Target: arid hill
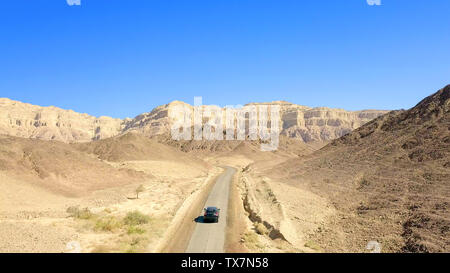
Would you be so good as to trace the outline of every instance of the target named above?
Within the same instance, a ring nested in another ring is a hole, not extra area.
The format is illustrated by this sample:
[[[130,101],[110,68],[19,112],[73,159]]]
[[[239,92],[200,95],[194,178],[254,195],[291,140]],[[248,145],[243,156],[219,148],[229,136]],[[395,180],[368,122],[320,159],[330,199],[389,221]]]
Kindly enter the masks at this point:
[[[48,141],[8,136],[0,136],[0,252],[68,252],[67,244],[74,240],[81,244],[83,252],[143,252],[155,249],[176,213],[185,200],[201,189],[220,172],[221,168],[213,168],[207,163],[193,156],[144,136],[132,133],[93,142],[68,144],[58,141]],[[151,216],[152,222],[140,227],[139,233],[130,233],[121,220],[128,214],[137,211]]]
[[[450,252],[450,219],[449,208],[450,198],[450,85],[428,97],[408,111],[393,111],[370,122],[356,130],[336,140],[312,155],[299,159],[291,160],[266,172],[266,175],[290,185],[305,187],[329,200],[339,213],[327,223],[325,227],[311,237],[326,251],[363,251],[368,241],[374,240],[380,243],[384,251],[425,252]]]
[[[209,167],[207,163],[195,157],[182,152],[174,147],[160,143],[155,139],[149,138],[139,133],[133,132],[132,132],[103,140],[86,143],[82,143],[72,144],[72,146],[81,151],[94,155],[100,159],[113,162],[150,160],[155,161],[166,161],[183,162],[188,165],[190,165],[194,168],[203,169],[203,170]]]
[[[213,158],[233,157],[240,156],[247,159],[252,162],[270,161],[274,161],[277,159],[283,159],[294,158],[311,153],[326,144],[323,142],[314,142],[306,143],[302,140],[297,138],[291,138],[281,135],[279,139],[279,145],[277,150],[270,152],[261,151],[261,140],[253,141],[248,140],[244,141],[239,141],[235,140],[231,141],[221,140],[217,141],[199,140],[201,141],[193,140],[186,141],[182,140],[173,140],[171,136],[167,134],[163,134],[151,138],[165,145],[171,146],[179,150],[191,155],[202,158]]]
[[[34,185],[69,196],[74,196],[105,188],[119,186],[145,180],[149,175],[125,167],[113,167],[109,162],[142,161],[153,161],[180,162],[200,171],[204,171],[211,166],[203,161],[169,146],[161,144],[154,140],[136,133],[129,133],[120,136],[87,143],[68,144],[57,141],[47,141],[7,136],[0,136],[0,171],[6,175],[30,182]]]
[[[130,183],[141,181],[146,178],[144,174],[133,170],[127,169],[114,168],[108,164],[89,154],[78,150],[69,144],[55,141],[47,141],[32,139],[27,139],[16,137],[0,136],[0,167],[1,173],[55,193],[67,196],[79,196],[97,190],[105,188],[124,185]]]

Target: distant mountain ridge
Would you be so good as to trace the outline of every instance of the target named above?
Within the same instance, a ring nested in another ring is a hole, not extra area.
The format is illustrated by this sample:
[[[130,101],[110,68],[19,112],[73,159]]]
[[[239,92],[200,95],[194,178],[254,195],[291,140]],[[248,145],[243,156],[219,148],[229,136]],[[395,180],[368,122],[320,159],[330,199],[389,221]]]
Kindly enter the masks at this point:
[[[93,116],[51,106],[43,107],[4,98],[0,98],[0,134],[6,135],[45,140],[54,140],[67,143],[88,142],[112,137],[133,131],[139,132],[149,137],[169,133],[175,116],[171,114],[171,109],[174,105],[183,104],[193,109],[191,105],[178,101],[156,107],[150,112],[141,114],[132,119],[117,119],[103,116],[98,118]],[[281,106],[280,122],[283,135],[294,138],[300,138],[305,142],[333,140],[348,133],[375,118],[389,111],[379,110],[348,111],[341,109],[334,109],[323,107],[313,108],[280,101],[263,104],[276,104]],[[252,103],[249,105],[258,105],[263,103]]]
[[[127,120],[116,119],[109,117],[100,117],[98,118],[85,114],[78,113],[71,110],[66,110],[52,106],[48,107],[43,107],[11,100],[6,98],[0,98],[0,134],[45,140],[55,140],[67,143],[76,142],[85,142],[112,137],[119,134],[125,126]]]

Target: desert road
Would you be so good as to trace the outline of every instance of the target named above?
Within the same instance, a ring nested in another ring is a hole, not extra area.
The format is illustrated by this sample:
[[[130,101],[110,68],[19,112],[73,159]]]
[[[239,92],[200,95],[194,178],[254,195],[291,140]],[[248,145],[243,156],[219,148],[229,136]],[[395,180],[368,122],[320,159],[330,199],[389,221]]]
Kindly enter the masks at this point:
[[[220,208],[220,219],[218,223],[203,223],[202,221],[198,221],[185,253],[224,253],[225,232],[227,221],[227,211],[229,199],[229,195],[231,182],[236,169],[229,167],[224,167],[226,171],[219,176],[208,197],[204,207],[213,206]],[[199,216],[203,215],[203,210],[198,212]]]

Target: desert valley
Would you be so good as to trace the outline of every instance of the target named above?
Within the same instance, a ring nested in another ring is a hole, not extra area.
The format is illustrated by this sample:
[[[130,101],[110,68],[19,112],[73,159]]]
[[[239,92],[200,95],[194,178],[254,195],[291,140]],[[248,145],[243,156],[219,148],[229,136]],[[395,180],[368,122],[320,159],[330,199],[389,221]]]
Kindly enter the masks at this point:
[[[321,107],[312,108],[283,101],[270,102],[281,107],[280,123],[281,132],[279,149],[272,152],[261,152],[258,141],[178,141],[171,139],[170,130],[173,121],[171,107],[185,102],[176,101],[156,108],[131,119],[99,118],[55,107],[41,107],[4,98],[0,98],[0,252],[125,252],[184,252],[187,243],[173,238],[187,237],[192,230],[197,207],[201,209],[212,186],[225,165],[236,169],[230,188],[225,248],[226,252],[370,252],[368,242],[380,244],[382,252],[450,252],[450,86],[446,86],[408,110],[373,110],[351,111]]]

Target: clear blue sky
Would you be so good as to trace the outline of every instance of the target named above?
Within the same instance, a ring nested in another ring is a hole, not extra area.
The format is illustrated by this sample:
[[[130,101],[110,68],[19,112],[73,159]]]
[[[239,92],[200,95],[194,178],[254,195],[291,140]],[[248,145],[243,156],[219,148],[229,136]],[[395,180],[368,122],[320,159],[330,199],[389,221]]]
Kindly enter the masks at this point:
[[[44,106],[52,105],[98,116],[131,117],[173,100],[182,100],[192,104],[194,96],[203,96],[203,103],[220,105],[279,100],[285,100],[303,105],[336,107],[350,110],[367,109],[391,109],[408,108],[450,82],[450,0],[382,0],[382,6],[368,6],[365,0],[182,0],[81,0],[81,6],[68,6],[65,0],[4,0],[0,7],[0,96]]]

